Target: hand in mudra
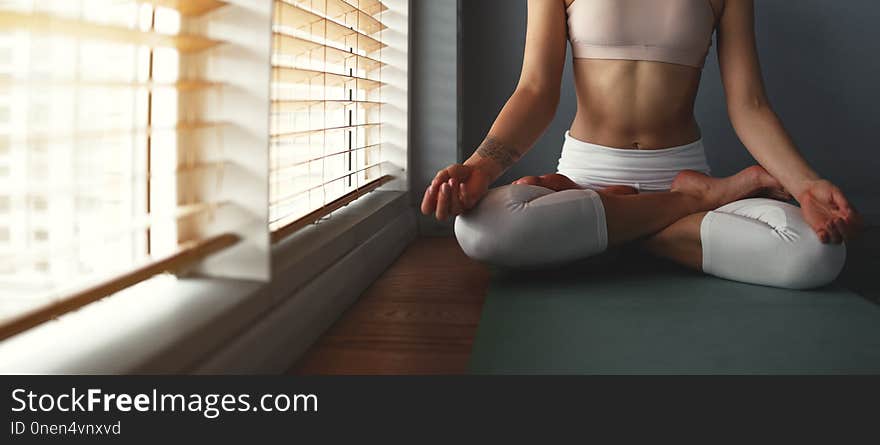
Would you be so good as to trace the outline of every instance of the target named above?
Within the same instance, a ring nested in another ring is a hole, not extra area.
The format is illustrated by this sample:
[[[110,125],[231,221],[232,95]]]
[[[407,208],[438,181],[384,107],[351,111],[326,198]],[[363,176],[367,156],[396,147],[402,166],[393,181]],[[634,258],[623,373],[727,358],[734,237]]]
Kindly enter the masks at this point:
[[[439,171],[425,192],[421,206],[422,213],[426,215],[434,214],[438,220],[444,220],[450,217],[454,217],[474,207],[487,192],[492,180],[490,176],[478,168],[461,164],[455,164]]]
[[[862,219],[856,210],[852,208],[840,189],[827,180],[817,180],[812,182],[796,197],[800,204],[805,220],[813,229],[823,243],[833,243],[838,244],[857,235],[862,226]]]

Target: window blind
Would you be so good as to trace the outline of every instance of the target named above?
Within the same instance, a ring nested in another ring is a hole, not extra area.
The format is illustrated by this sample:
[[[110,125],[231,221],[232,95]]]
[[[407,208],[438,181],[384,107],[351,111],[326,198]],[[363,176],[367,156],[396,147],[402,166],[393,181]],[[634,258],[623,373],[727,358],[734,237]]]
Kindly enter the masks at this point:
[[[268,281],[271,277],[271,244],[378,188],[405,191],[408,91],[408,0],[0,0],[0,341],[163,272],[169,272]]]
[[[268,88],[270,36],[255,40],[248,32],[265,36],[265,28],[253,31],[245,16],[268,22],[271,7],[248,1],[186,0],[0,0],[0,323],[53,305],[68,310],[118,289],[156,273],[188,267],[187,259],[200,259],[251,238],[255,230],[257,241],[244,243],[261,252],[259,233],[268,241],[264,209],[249,209],[246,201],[264,199],[265,175],[246,163],[248,158],[268,159],[258,153],[268,145],[266,114],[269,101],[249,77],[264,72]],[[72,295],[80,299],[72,306],[59,301]],[[268,276],[268,256],[262,271],[257,276]],[[119,278],[109,285],[99,283],[113,277]]]
[[[388,27],[382,20],[388,6],[377,0],[275,0],[273,27],[271,136],[270,147],[270,226],[275,240],[317,220],[389,180],[392,168],[383,149],[384,110],[385,106],[383,72],[386,65],[383,61],[384,35]]]

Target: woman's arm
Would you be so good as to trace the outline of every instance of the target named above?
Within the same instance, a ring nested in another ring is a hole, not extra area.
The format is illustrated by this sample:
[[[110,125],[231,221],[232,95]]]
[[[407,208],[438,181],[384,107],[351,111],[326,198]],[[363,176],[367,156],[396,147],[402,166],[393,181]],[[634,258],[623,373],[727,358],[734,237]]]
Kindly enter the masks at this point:
[[[423,214],[434,213],[439,220],[456,215],[473,206],[485,193],[490,185],[526,153],[546,129],[552,120],[559,102],[562,75],[565,59],[567,34],[565,4],[564,0],[528,0],[528,23],[522,72],[516,89],[497,117],[486,138],[471,157],[462,164],[452,165],[440,171],[426,191],[422,206]]]
[[[781,183],[801,204],[805,217],[823,241],[838,242],[853,235],[858,229],[860,218],[848,203],[842,192],[830,182],[821,179],[798,151],[793,141],[769,103],[764,87],[756,46],[754,27],[754,0],[727,0],[719,26],[718,37],[718,58],[727,101],[728,114],[739,138],[756,160]]]
[[[560,99],[561,83],[565,60],[567,34],[565,5],[564,0],[528,0],[528,23],[523,64],[520,78],[516,89],[497,117],[485,140],[465,163],[483,169],[491,173],[494,180],[501,176],[508,168],[526,153],[543,133],[554,117]]]

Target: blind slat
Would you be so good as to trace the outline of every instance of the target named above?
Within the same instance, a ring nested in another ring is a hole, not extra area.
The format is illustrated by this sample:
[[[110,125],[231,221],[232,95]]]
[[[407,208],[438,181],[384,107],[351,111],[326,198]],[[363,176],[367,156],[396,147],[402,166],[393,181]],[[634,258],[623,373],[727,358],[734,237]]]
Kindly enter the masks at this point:
[[[375,163],[369,164],[356,169],[347,170],[342,174],[337,175],[319,185],[309,186],[290,194],[270,199],[270,204],[277,205],[282,203],[291,201],[302,195],[325,187],[329,184],[349,178],[360,173],[379,168],[386,164],[385,160]]]
[[[164,89],[175,89],[179,91],[190,91],[224,87],[224,83],[213,82],[202,80],[182,80],[168,83],[158,82],[119,81],[109,80],[92,80],[49,78],[42,79],[38,77],[25,79],[3,74],[0,78],[0,86],[12,88],[88,88],[115,89],[145,89],[149,90]]]
[[[280,132],[271,134],[271,138],[280,139],[291,137],[312,135],[324,132],[341,131],[345,131],[351,129],[363,128],[368,129],[377,127],[381,125],[380,123],[365,123],[367,124],[362,124],[343,126],[324,128],[318,128],[309,130],[305,130],[289,132]]]
[[[385,104],[383,102],[363,100],[274,100],[272,106],[273,113],[287,113],[307,110],[315,106],[327,106],[335,108],[351,106],[352,105],[367,108],[371,108],[380,106]]]
[[[241,240],[237,235],[229,234],[223,234],[186,245],[181,251],[164,258],[154,261],[114,278],[77,292],[63,299],[34,311],[15,318],[9,322],[0,325],[0,341],[4,340],[69,312],[76,310],[110,295],[165,272],[173,272],[189,266],[206,257],[236,244]]]
[[[355,6],[366,14],[374,16],[389,9],[382,1],[378,0],[343,0],[347,3],[351,4]]]
[[[329,62],[339,64],[354,59],[357,67],[351,67],[368,72],[385,66],[385,63],[372,58],[343,50],[338,48],[284,33],[275,30],[274,35],[274,42],[277,55],[301,56],[319,50],[324,52],[325,62]],[[345,74],[347,73],[336,72],[339,74]]]
[[[172,171],[154,173],[138,172],[131,174],[118,174],[107,172],[94,174],[83,180],[46,180],[38,182],[30,182],[23,186],[12,186],[4,189],[4,193],[15,196],[52,193],[77,195],[82,191],[89,192],[82,194],[101,194],[101,190],[105,187],[137,184],[149,180],[166,180],[185,179],[192,176],[210,174],[222,176],[224,169],[231,164],[227,161],[220,161],[216,162],[201,162],[189,164],[182,164]]]
[[[284,170],[302,166],[313,162],[320,161],[327,158],[348,153],[352,153],[380,148],[383,144],[379,143],[380,144],[373,144],[357,147],[350,149],[340,150],[318,156],[312,157],[302,160],[294,161],[288,164],[276,165],[272,167],[270,173],[276,173]]]
[[[194,131],[206,129],[219,128],[228,125],[226,122],[181,122],[177,126],[169,127],[159,127],[155,126],[138,128],[133,128],[105,129],[70,132],[45,132],[35,131],[28,133],[25,138],[17,137],[13,131],[10,140],[16,142],[23,142],[27,143],[38,142],[50,142],[76,140],[92,140],[119,136],[136,135],[151,135],[166,132],[177,132]]]
[[[272,226],[272,242],[276,243],[299,230],[312,224],[335,211],[353,202],[363,196],[375,190],[394,179],[391,175],[386,175],[377,178],[361,186],[355,190],[307,214],[292,221],[285,221],[283,218],[273,222]]]
[[[381,7],[365,2],[362,4],[366,5],[376,12],[372,14],[360,8],[361,4],[353,0],[349,1],[343,0],[326,0],[326,5],[324,10],[318,9],[318,12],[326,14],[329,17],[342,23],[346,23],[355,22],[361,31],[367,34],[372,34],[387,29],[387,26],[373,16],[388,9],[380,9],[385,6],[379,2]],[[313,7],[315,3],[311,0],[286,0],[286,1],[306,7]]]
[[[356,6],[354,1],[336,0],[323,0],[319,2],[312,0],[282,0],[288,3],[312,10],[319,14],[323,15],[336,21],[347,25],[356,26],[358,30],[365,34],[373,34],[388,28],[382,22],[373,16],[388,9],[380,2],[381,6],[365,3],[372,10],[377,12],[371,13]]]
[[[226,5],[226,2],[218,0],[136,0],[140,3],[173,9],[185,16],[199,16],[220,8]]]
[[[321,36],[341,47],[349,47],[353,50],[362,50],[368,53],[374,52],[388,46],[380,41],[363,33],[332,20],[325,18],[318,14],[283,1],[277,0],[276,16],[276,26],[290,27]]]
[[[289,67],[277,65],[273,67],[273,81],[279,84],[318,83],[323,83],[328,86],[336,86],[343,85],[349,82],[355,82],[355,89],[362,89],[368,91],[378,88],[384,85],[382,81],[360,77],[302,68]]]
[[[274,184],[286,181],[292,181],[305,179],[307,181],[311,179],[313,172],[310,170],[311,164],[316,163],[325,167],[329,164],[334,164],[339,165],[340,161],[344,163],[358,156],[366,156],[367,152],[370,148],[361,148],[363,149],[351,150],[326,155],[315,161],[302,162],[297,165],[289,165],[282,168],[273,169],[270,173],[270,182]],[[341,171],[337,171],[329,182],[334,180],[351,176],[364,170],[360,168],[351,167]],[[372,167],[378,166],[380,163],[373,162]]]
[[[90,23],[78,20],[63,18],[42,13],[38,14],[30,14],[8,11],[0,11],[0,28],[15,29],[23,29],[31,32],[36,31],[44,34],[61,35],[87,39],[142,45],[153,47],[169,47],[177,49],[182,52],[199,52],[217,46],[223,42],[195,35],[184,34],[168,35],[115,26]]]
[[[145,214],[123,227],[115,227],[104,230],[98,235],[90,236],[81,236],[65,245],[56,245],[45,247],[33,247],[24,252],[17,253],[13,256],[6,256],[0,257],[0,267],[4,266],[22,264],[45,258],[57,258],[62,257],[68,252],[74,253],[84,244],[99,245],[103,242],[129,237],[134,233],[156,226],[157,224],[180,220],[217,211],[232,204],[225,202],[203,202],[201,203],[178,206],[173,213],[165,214]]]

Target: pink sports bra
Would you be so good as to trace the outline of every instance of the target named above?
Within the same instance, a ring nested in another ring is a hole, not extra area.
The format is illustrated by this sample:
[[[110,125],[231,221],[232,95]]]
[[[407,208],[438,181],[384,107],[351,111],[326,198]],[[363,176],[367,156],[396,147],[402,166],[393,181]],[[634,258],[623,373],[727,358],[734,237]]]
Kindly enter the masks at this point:
[[[709,50],[718,17],[710,0],[576,0],[567,8],[569,37],[575,58],[637,60],[665,62],[702,68]]]

